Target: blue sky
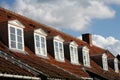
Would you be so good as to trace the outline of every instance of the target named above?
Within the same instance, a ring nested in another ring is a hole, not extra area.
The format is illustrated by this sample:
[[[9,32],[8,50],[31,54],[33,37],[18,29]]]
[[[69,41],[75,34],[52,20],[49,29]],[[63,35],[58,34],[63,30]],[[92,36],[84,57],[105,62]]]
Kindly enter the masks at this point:
[[[119,6],[117,5],[113,5],[111,6],[116,12],[116,14],[114,18],[102,20],[94,20],[91,26],[92,30],[93,35],[94,34],[98,34],[102,35],[106,37],[109,36],[113,36],[118,39],[120,39],[120,30],[119,32],[120,28],[120,21],[119,23],[120,19],[120,4]]]
[[[45,24],[60,30],[66,33],[76,37],[81,38],[81,34],[86,33],[91,33],[93,36],[93,44],[103,48],[108,49],[114,54],[120,54],[120,30],[120,0],[0,0],[0,6],[1,6],[10,10],[15,11],[15,12],[28,17],[33,19],[37,21]]]

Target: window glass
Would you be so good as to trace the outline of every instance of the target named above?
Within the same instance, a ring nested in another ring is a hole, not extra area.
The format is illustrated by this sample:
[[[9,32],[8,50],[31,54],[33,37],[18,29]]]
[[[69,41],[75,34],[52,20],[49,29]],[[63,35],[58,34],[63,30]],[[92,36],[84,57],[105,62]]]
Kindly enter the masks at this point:
[[[55,41],[55,50],[57,54],[59,52],[58,47],[58,42]]]
[[[76,47],[75,50],[75,54],[74,58],[76,63],[78,63],[78,52]]]
[[[10,27],[10,33],[16,34],[15,33],[15,28],[14,27]]]
[[[11,42],[11,46],[12,48],[16,48],[16,42],[12,41]]]
[[[24,47],[23,43],[22,39],[23,41],[22,30],[23,29],[20,29],[17,27],[10,26],[10,33],[9,34],[10,38],[10,42],[9,40],[10,44],[10,48],[16,49],[23,50],[23,45]]]
[[[63,47],[63,43],[62,43],[58,41],[54,41],[54,45],[55,53],[55,58],[59,60],[63,60],[64,58]]]
[[[45,52],[45,38],[43,37],[41,37],[41,43],[42,53],[44,56]]]
[[[45,37],[41,35],[37,34],[35,34],[35,42],[36,46],[35,44],[36,52],[36,54],[44,56],[46,56],[47,52],[46,54],[46,44]]]
[[[10,34],[10,37],[12,41],[16,41],[16,39],[15,34]]]
[[[39,37],[40,36],[36,35],[35,36],[36,41],[39,41]]]
[[[22,31],[19,29],[17,29],[17,35],[22,36]]]
[[[104,70],[108,70],[108,67],[107,58],[104,54],[104,56],[102,56],[103,62],[103,68]]]
[[[72,63],[78,63],[78,57],[77,48],[74,46],[70,46],[70,50],[71,60]]]
[[[18,29],[17,30],[16,34],[17,32],[17,39],[18,45],[18,49],[23,49],[22,42],[22,30]]]
[[[63,51],[62,47],[62,43],[59,43],[60,54],[61,52],[62,54],[62,49]]]
[[[18,43],[18,49],[23,49],[22,44],[20,43]]]
[[[22,43],[22,36],[17,36],[18,42],[21,43]]]
[[[89,51],[86,47],[83,47],[83,52],[82,50],[83,54],[83,62],[84,66],[90,67],[88,66],[90,66],[90,62]]]
[[[36,41],[36,47],[40,47],[40,42],[38,41]]]

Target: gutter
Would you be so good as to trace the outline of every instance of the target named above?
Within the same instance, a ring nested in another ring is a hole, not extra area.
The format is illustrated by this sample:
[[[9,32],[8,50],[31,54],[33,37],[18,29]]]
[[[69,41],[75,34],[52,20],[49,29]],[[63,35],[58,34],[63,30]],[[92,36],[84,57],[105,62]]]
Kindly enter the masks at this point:
[[[4,77],[13,78],[21,79],[34,80],[41,80],[41,78],[37,77],[26,76],[18,75],[6,74],[7,73],[2,74],[4,73],[0,73],[0,77]]]

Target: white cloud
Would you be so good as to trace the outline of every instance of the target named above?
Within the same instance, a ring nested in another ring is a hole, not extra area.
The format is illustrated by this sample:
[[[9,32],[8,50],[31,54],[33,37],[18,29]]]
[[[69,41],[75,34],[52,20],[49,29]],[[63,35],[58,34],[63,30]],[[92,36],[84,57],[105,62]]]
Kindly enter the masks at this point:
[[[102,48],[110,50],[114,55],[119,54],[120,54],[120,40],[115,39],[115,38],[110,36],[105,38],[106,37],[104,37],[100,35],[93,35],[93,44],[98,46]]]
[[[104,19],[111,18],[115,16],[115,11],[108,6],[108,2],[111,4],[114,2],[114,4],[119,2],[119,0],[115,0],[115,2],[112,0],[110,2],[107,0],[108,1],[104,0],[15,0],[14,4],[12,5],[6,5],[8,4],[2,5],[14,11],[24,15],[38,21],[48,25],[52,26],[56,28],[63,29],[68,29],[78,31],[82,31],[88,28],[93,19]]]

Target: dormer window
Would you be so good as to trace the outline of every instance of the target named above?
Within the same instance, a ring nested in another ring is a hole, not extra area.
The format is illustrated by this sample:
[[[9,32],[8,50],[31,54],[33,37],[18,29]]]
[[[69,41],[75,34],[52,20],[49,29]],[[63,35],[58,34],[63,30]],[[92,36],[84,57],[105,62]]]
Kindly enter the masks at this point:
[[[47,56],[46,41],[46,37],[47,35],[42,29],[38,29],[34,31],[34,39],[35,47],[35,51],[36,55],[45,56]]]
[[[77,49],[78,45],[74,42],[75,41],[71,42],[69,46],[70,48],[70,55],[71,63],[76,64],[78,64],[78,47]]]
[[[84,66],[90,67],[90,59],[89,54],[89,50],[86,46],[82,48],[83,61]]]
[[[107,56],[106,54],[103,54],[102,57],[103,69],[107,71],[108,71],[108,67]]]
[[[116,57],[114,60],[114,68],[116,73],[119,73],[118,63],[118,59]]]
[[[64,61],[64,53],[63,44],[64,40],[58,35],[59,36],[55,36],[54,39],[54,47],[55,59],[59,61]]]
[[[9,21],[8,23],[8,27],[9,41],[9,48],[13,50],[25,51],[24,50],[24,37],[23,33],[24,35],[23,30],[24,26],[17,20],[11,20],[13,21]]]

